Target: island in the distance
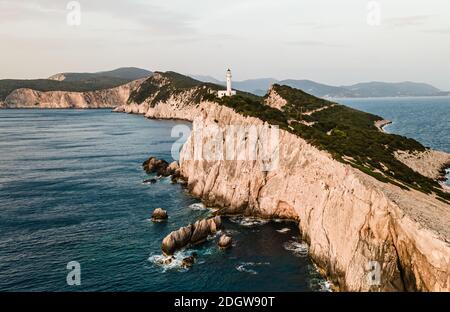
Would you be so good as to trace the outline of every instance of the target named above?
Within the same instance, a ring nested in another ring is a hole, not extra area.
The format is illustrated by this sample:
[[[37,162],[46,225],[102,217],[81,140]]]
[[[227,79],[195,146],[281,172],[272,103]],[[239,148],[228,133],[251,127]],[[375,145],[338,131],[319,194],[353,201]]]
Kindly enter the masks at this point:
[[[383,118],[316,97],[289,86],[274,84],[264,97],[239,91],[233,96],[217,97],[223,86],[212,83],[205,83],[174,72],[157,72],[146,78],[141,78],[113,88],[100,90],[66,91],[56,90],[40,91],[24,88],[12,91],[3,102],[3,107],[81,108],[114,107],[114,111],[144,115],[148,118],[189,120],[194,122],[193,128],[213,126],[224,132],[229,125],[274,125],[280,128],[279,165],[271,171],[262,171],[260,161],[197,160],[190,157],[198,148],[191,135],[180,152],[179,171],[191,193],[204,200],[206,204],[219,207],[222,214],[239,214],[269,218],[285,218],[297,220],[304,240],[309,244],[311,257],[321,272],[341,290],[358,291],[389,291],[393,290],[450,291],[450,194],[439,181],[450,164],[450,154],[428,149],[414,140],[380,131],[380,122]],[[368,277],[375,265],[383,278],[376,283],[369,282]]]

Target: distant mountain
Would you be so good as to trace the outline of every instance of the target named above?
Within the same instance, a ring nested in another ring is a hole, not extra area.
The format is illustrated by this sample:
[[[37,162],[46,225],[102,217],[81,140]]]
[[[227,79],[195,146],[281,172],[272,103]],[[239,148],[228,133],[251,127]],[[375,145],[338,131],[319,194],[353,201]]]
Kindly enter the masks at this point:
[[[113,80],[113,79],[130,81],[139,79],[151,76],[152,72],[147,70],[133,67],[124,67],[109,71],[105,71],[93,73],[60,73],[52,76],[47,79],[61,81],[76,81],[97,80],[101,79],[105,80],[109,78],[109,79]]]
[[[249,92],[260,96],[265,95],[270,86],[276,83],[282,85],[284,85],[299,89],[315,96],[324,98],[365,97],[391,97],[414,96],[437,96],[448,95],[450,92],[444,92],[428,84],[411,82],[390,83],[382,82],[374,82],[360,83],[348,86],[333,86],[319,83],[309,80],[300,80],[288,79],[280,81],[272,78],[262,78],[260,79],[252,79],[241,81],[233,81],[233,88],[243,91]],[[227,84],[223,81],[220,81],[210,76],[205,76],[197,75],[191,77],[203,82],[209,82],[223,85]]]
[[[442,91],[428,84],[423,83],[407,82],[394,83],[378,82],[370,82],[366,83],[359,83],[354,85],[342,87],[351,91],[354,97],[382,97],[411,96],[430,96],[437,95]]]
[[[225,85],[227,84],[223,81],[221,81],[211,76],[203,75],[190,75],[190,77],[202,82],[208,83],[212,83],[221,85]]]
[[[303,90],[303,91],[316,96],[321,97],[352,97],[352,92],[345,88],[341,87],[337,87],[319,83],[309,80],[294,80],[284,80],[279,82],[280,85],[286,85],[294,88]]]

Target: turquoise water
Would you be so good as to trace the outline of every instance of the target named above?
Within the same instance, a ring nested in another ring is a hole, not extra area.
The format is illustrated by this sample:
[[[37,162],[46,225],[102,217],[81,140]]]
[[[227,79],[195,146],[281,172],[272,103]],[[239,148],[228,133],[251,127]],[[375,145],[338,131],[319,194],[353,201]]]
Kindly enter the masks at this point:
[[[210,211],[204,208],[179,185],[172,185],[168,179],[151,185],[141,183],[147,177],[140,164],[151,155],[169,160],[172,143],[177,139],[170,136],[171,128],[181,122],[147,120],[140,116],[112,113],[106,110],[0,110],[0,291],[287,291],[321,290],[325,285],[308,258],[306,246],[298,241],[299,231],[296,224],[287,222],[263,222],[235,219],[224,219],[225,229],[233,234],[235,246],[224,253],[216,248],[214,238],[200,247],[183,251],[172,266],[160,266],[157,261],[161,257],[160,242],[169,232],[208,215]],[[78,261],[81,266],[81,286],[69,287],[66,282],[66,264],[71,261]],[[153,224],[148,220],[153,209],[158,207],[166,208],[170,216],[169,223]],[[198,253],[198,262],[188,271],[179,266],[180,260],[194,251]]]

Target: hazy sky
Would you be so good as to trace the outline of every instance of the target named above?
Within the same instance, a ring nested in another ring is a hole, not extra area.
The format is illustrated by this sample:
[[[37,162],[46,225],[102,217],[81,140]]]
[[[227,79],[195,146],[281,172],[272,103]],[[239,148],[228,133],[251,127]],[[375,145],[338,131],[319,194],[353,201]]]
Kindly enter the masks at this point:
[[[81,0],[81,25],[69,26],[67,22],[67,0],[0,0],[0,78],[29,78],[46,77],[57,72],[78,71],[99,71],[125,66],[134,66],[155,70],[172,70],[184,73],[211,75],[221,79],[227,67],[231,67],[236,80],[263,77],[309,79],[328,84],[341,85],[364,81],[402,81],[407,80],[432,83],[438,88],[450,90],[450,0],[379,0],[381,16],[380,25],[372,27],[367,21],[369,13],[376,14],[374,8],[368,9],[368,0],[157,0],[88,0]]]

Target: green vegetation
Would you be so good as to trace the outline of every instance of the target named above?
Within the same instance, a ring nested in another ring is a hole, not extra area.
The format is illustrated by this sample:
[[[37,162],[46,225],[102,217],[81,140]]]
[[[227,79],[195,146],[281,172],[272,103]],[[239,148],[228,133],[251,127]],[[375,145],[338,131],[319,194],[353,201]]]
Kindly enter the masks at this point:
[[[132,102],[140,104],[147,100],[150,107],[154,107],[159,102],[168,100],[172,96],[188,91],[190,92],[190,97],[189,101],[193,103],[198,103],[209,96],[211,99],[215,99],[215,95],[211,97],[211,93],[223,88],[223,87],[210,83],[204,83],[189,77],[173,72],[169,72],[163,73],[159,72],[155,72],[155,75],[144,81],[138,89],[132,92],[128,101],[130,103]]]
[[[42,92],[51,91],[85,92],[88,91],[107,89],[115,87],[128,83],[129,81],[125,79],[105,77],[107,78],[98,77],[87,80],[79,81],[58,81],[46,79],[30,80],[12,80],[8,79],[4,80],[0,80],[0,100],[4,100],[10,93],[17,89],[23,88],[27,88]]]

